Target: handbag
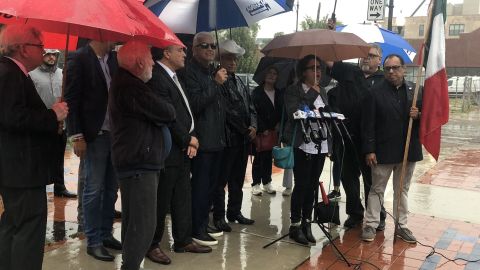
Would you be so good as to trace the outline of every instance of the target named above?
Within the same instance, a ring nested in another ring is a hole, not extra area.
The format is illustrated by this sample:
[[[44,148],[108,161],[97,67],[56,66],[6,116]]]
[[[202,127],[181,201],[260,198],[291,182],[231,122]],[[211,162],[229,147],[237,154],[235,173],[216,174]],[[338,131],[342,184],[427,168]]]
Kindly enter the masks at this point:
[[[339,212],[339,207],[338,202],[330,202],[323,186],[323,182],[320,182],[319,184],[323,201],[318,203],[314,207],[314,221],[318,223],[332,223],[340,225]]]
[[[280,134],[278,141],[279,146],[274,146],[272,150],[272,153],[274,161],[274,165],[277,167],[285,169],[293,169],[294,165],[294,158],[293,147],[291,146],[287,146],[281,147],[281,140],[283,132],[283,127],[285,111],[285,108],[283,108],[281,121]],[[296,127],[296,122],[293,130],[293,134],[292,145],[294,141],[295,143]]]
[[[276,144],[277,146],[278,138],[277,134],[275,130],[268,130],[267,136],[263,133],[259,133],[255,138],[255,142],[256,152],[258,152],[271,151]]]

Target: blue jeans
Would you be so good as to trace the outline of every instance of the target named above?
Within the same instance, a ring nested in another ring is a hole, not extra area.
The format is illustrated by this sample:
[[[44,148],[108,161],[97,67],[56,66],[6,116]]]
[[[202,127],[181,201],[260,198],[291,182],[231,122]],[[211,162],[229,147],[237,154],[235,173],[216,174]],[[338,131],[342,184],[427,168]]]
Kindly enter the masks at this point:
[[[85,234],[87,238],[87,243],[88,247],[100,246],[105,238],[110,237],[112,233],[112,228],[114,216],[114,205],[116,200],[118,188],[117,178],[112,165],[111,157],[110,134],[107,132],[96,138],[93,142],[87,143],[87,148],[84,167],[86,176],[85,180],[83,196],[83,205]]]

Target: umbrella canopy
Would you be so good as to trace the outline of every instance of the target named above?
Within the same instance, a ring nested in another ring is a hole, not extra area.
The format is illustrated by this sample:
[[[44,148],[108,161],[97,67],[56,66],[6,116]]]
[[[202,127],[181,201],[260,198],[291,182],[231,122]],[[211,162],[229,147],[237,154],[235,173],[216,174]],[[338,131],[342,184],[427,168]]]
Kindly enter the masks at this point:
[[[356,35],[349,33],[344,33],[323,29],[312,29],[276,37],[261,50],[266,56],[275,57],[283,57],[296,59],[300,59],[309,54],[315,55],[325,61],[336,61],[361,57],[367,57],[370,46]]]
[[[276,85],[279,89],[284,88],[289,85],[288,84],[291,77],[292,72],[294,72],[296,61],[292,59],[276,57],[262,57],[256,69],[254,75],[252,79],[260,85],[264,82],[265,76],[268,68],[272,66],[278,69],[278,73]]]
[[[255,71],[253,78],[254,81],[261,85],[264,81],[266,73],[271,66],[275,67],[279,71],[277,78],[276,86],[280,89],[285,88],[295,81],[295,70],[297,63],[297,61],[293,59],[277,57],[265,57],[267,56],[261,58],[259,63]],[[322,73],[320,84],[323,88],[324,87],[328,86],[332,78],[324,71]]]
[[[284,12],[292,10],[293,0],[191,0],[149,0],[144,3],[149,8],[176,33],[194,34],[198,32],[249,26],[256,22],[271,16]]]
[[[59,1],[55,0],[1,0],[0,5],[0,24],[22,23],[34,26],[43,31],[64,34],[68,34],[100,41],[127,41],[134,38],[159,47],[163,47],[174,44],[183,45],[169,28],[137,0],[90,0],[86,1],[82,0]]]
[[[391,54],[396,54],[402,57],[406,63],[412,63],[416,53],[415,49],[404,39],[399,35],[391,31],[382,28],[376,25],[372,24],[352,24],[344,26],[338,26],[336,29],[337,32],[344,32],[351,33],[355,34],[368,43],[377,43],[382,49],[383,53],[382,60],[382,64],[385,58],[385,57]]]

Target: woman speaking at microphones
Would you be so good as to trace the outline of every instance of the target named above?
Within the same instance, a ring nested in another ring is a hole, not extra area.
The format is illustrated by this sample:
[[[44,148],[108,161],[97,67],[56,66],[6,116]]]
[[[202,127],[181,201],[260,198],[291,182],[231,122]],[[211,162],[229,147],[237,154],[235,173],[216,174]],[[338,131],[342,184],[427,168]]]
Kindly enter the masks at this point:
[[[325,107],[328,104],[326,90],[319,86],[322,69],[321,60],[317,57],[313,55],[307,55],[298,62],[297,67],[297,72],[298,82],[288,87],[285,93],[285,103],[287,120],[285,128],[284,137],[285,143],[294,147],[294,166],[293,170],[295,183],[291,199],[291,225],[289,231],[290,238],[301,244],[315,243],[317,241],[312,234],[310,222],[312,217],[315,190],[318,190],[319,179],[323,169],[325,158],[329,151],[328,140],[322,136],[318,136],[318,132],[320,128],[317,121],[310,120],[308,110]]]

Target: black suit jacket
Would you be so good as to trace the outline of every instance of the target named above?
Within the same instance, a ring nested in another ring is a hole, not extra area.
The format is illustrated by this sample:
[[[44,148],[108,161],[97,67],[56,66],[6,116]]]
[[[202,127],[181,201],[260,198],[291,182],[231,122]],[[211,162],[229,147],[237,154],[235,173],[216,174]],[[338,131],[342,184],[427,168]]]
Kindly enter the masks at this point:
[[[169,155],[165,161],[165,166],[174,166],[182,164],[186,155],[186,151],[190,142],[191,136],[195,136],[194,131],[190,132],[192,121],[191,117],[188,111],[187,106],[176,84],[164,68],[157,63],[155,63],[152,73],[152,79],[147,84],[150,88],[168,102],[175,108],[176,116],[176,121],[168,126],[172,137],[172,147]],[[185,91],[185,86],[180,82],[184,91]]]
[[[84,46],[69,56],[67,63],[67,75],[65,91],[65,99],[69,107],[69,114],[67,118],[67,131],[70,136],[81,133],[83,133],[84,137],[87,142],[91,142],[95,139],[103,124],[107,110],[108,98],[108,90],[106,80],[97,56],[90,46]],[[117,69],[118,65],[115,52],[110,52],[107,64],[108,64],[110,73],[112,79]]]
[[[283,107],[283,102],[284,96],[283,91],[275,88],[274,103],[273,105],[270,99],[265,92],[263,86],[258,86],[253,90],[252,95],[252,100],[254,104],[257,115],[257,132],[263,132],[267,130],[274,130],[276,126],[280,121]]]
[[[415,84],[406,80],[403,87],[406,89],[401,91],[406,91],[407,102],[405,104],[405,108],[401,108],[389,82],[385,80],[374,85],[364,101],[364,107],[362,111],[362,128],[363,154],[375,153],[378,164],[392,164],[402,162],[404,153],[406,137],[409,119],[409,113],[413,100],[413,96],[415,88]],[[423,158],[421,145],[419,139],[419,119],[413,121],[412,131],[408,157],[408,161],[413,162],[422,160]],[[421,111],[422,97],[420,88],[416,107]]]
[[[55,154],[53,146],[57,136],[58,126],[56,115],[53,110],[47,109],[37,92],[33,83],[12,60],[1,56],[0,61],[0,187],[23,188],[41,187],[50,183],[53,163],[51,159]]]

